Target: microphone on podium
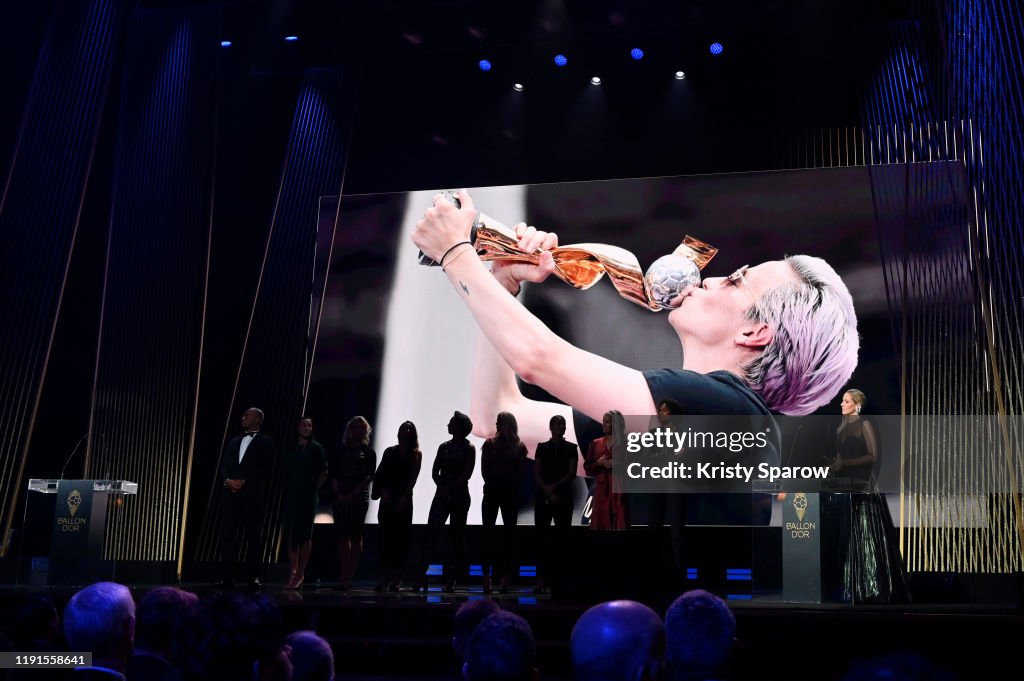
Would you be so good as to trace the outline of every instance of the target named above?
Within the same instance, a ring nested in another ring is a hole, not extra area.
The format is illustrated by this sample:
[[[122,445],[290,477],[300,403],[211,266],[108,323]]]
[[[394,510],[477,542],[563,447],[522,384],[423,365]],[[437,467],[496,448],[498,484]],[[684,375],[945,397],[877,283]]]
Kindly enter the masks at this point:
[[[64,475],[67,466],[77,452],[82,443],[89,437],[89,433],[87,431],[79,440],[76,444],[71,453],[63,465],[59,479],[62,480],[64,479]]]

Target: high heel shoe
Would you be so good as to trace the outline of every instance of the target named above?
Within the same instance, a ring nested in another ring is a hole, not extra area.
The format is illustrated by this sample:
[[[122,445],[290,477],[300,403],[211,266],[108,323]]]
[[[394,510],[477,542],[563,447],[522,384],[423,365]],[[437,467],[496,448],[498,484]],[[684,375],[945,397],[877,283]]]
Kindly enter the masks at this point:
[[[443,591],[450,594],[455,592],[456,580],[450,579],[444,584]]]
[[[293,590],[297,588],[296,584],[297,574],[293,572],[290,575],[286,583],[283,588],[285,590]]]
[[[427,584],[425,580],[418,580],[414,582],[410,590],[415,593],[423,592],[427,592]]]
[[[388,591],[391,592],[396,593],[400,591],[401,581],[396,581],[391,583],[388,587]]]

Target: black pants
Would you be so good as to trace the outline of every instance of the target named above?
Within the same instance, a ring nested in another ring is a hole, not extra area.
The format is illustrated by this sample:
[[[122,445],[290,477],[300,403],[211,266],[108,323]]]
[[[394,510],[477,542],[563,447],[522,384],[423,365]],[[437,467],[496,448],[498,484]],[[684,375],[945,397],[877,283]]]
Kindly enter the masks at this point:
[[[537,548],[537,575],[547,580],[550,579],[553,565],[559,565],[565,562],[561,560],[562,549],[566,544],[566,536],[572,524],[572,514],[574,506],[572,498],[561,498],[555,503],[545,503],[544,495],[537,495],[535,506],[535,520]],[[550,528],[553,520],[555,529]]]
[[[465,555],[465,531],[470,501],[468,486],[453,490],[445,490],[438,488],[432,501],[428,517],[428,525],[421,555],[420,567],[416,575],[416,579],[423,579],[431,558],[436,551],[445,522],[450,519],[450,538],[452,546],[452,556],[445,566],[445,575],[447,579],[453,579],[466,574]]]
[[[258,577],[263,554],[262,524],[265,505],[262,496],[242,496],[242,493],[225,493],[222,498],[221,551],[222,566],[224,579],[233,579],[237,577],[247,580]],[[238,552],[238,539],[241,535],[247,547],[243,574],[237,576]]]
[[[412,499],[406,499],[404,505],[397,509],[394,503],[381,502],[378,511],[378,567],[382,570],[389,570],[400,571],[405,569],[411,536],[411,528],[413,516]]]
[[[516,531],[518,520],[518,481],[501,484],[489,483],[485,484],[481,509],[482,517],[482,574],[489,577],[494,566],[494,577],[511,574],[517,554],[516,545]],[[501,556],[495,558],[494,541],[497,532],[496,521],[499,510],[504,524]]]

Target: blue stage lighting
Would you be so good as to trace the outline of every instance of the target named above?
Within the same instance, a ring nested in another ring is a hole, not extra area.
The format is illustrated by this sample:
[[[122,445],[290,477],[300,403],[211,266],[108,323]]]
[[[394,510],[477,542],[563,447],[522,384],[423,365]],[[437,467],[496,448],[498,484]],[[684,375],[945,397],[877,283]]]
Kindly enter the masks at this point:
[[[492,66],[491,62],[485,59],[480,60],[478,65],[481,71],[487,71],[491,70]]]
[[[710,52],[714,55],[718,55],[722,53],[724,48],[721,43],[715,42],[710,45]]]
[[[284,40],[288,42],[294,42],[299,40],[298,36],[291,35],[285,37]]]
[[[632,59],[636,60],[640,60],[644,57],[644,53],[642,49],[638,48],[633,48],[630,53]]]
[[[562,67],[566,65],[568,60],[563,54],[559,54],[554,57],[554,62],[558,67]]]
[[[232,41],[228,40],[224,40],[220,42],[220,46],[224,48],[230,47],[232,45]]]

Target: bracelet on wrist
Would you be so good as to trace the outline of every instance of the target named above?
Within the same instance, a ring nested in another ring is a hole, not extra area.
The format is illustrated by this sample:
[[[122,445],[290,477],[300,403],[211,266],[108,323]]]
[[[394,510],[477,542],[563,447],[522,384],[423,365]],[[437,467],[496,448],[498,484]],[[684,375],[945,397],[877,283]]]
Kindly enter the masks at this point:
[[[443,268],[445,258],[454,250],[460,246],[465,244],[472,245],[471,241],[465,240],[456,243],[446,250],[438,262]]]
[[[446,267],[450,265],[463,255],[470,250],[475,250],[472,248],[470,249],[463,249],[454,256],[451,259],[446,265],[442,265],[442,272],[446,272]],[[457,246],[465,244],[472,246],[470,242],[466,241],[455,245]]]

